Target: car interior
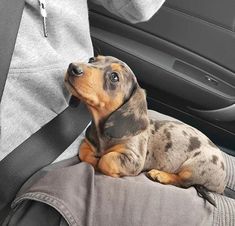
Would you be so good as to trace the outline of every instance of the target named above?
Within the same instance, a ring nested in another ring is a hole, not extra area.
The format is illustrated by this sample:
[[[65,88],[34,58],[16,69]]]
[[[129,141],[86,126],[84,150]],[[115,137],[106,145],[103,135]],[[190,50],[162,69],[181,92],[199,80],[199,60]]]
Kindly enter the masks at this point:
[[[111,13],[101,6],[88,1],[90,29],[95,55],[101,55],[114,56],[127,63],[135,74],[141,87],[146,90],[147,96],[148,108],[177,119],[198,129],[211,139],[222,151],[235,157],[235,21],[235,0],[229,0],[222,1],[218,0],[166,0],[164,4],[160,9],[149,21],[133,24]],[[0,165],[0,178],[2,182],[0,189],[1,196],[0,209],[0,223],[7,215],[10,209],[9,204],[24,181],[44,166],[50,163],[69,146],[86,127],[90,119],[83,105],[78,108],[68,108],[34,134],[31,139],[27,140],[14,150],[16,151],[3,160]],[[12,43],[12,50],[15,43],[7,36],[17,35],[17,30],[12,29],[2,38],[5,44]],[[10,62],[11,52],[4,54],[5,62],[0,62],[0,67],[7,71],[9,66],[6,62]],[[235,191],[226,188],[224,194],[229,197],[235,199]],[[24,7],[23,1],[12,15],[23,13],[19,9]],[[4,86],[5,78],[0,78],[0,94]],[[46,150],[49,145],[51,152],[40,154],[42,150]],[[30,155],[31,147],[34,147],[34,155]],[[5,26],[0,26],[0,31],[6,30]],[[26,154],[29,158],[23,159]],[[16,24],[12,23],[16,27],[20,25]],[[9,172],[9,168],[15,169]],[[31,161],[36,163],[30,165]]]
[[[132,69],[136,75],[140,84],[147,92],[148,104],[149,108],[176,118],[197,128],[204,133],[225,152],[235,156],[235,67],[233,59],[235,59],[235,45],[234,26],[235,16],[234,12],[235,2],[231,0],[225,0],[222,5],[220,0],[197,1],[191,0],[167,0],[158,12],[148,22],[132,24],[110,13],[102,7],[91,4],[89,13],[91,28],[91,33],[96,54],[107,55],[112,55],[126,62]]]

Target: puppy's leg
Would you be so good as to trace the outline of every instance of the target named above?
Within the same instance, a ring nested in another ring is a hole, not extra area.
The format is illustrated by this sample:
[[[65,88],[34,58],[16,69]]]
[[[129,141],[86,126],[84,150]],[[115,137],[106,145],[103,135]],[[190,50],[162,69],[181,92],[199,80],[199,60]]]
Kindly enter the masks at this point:
[[[103,173],[109,176],[116,177],[127,176],[131,176],[138,175],[142,169],[144,160],[141,157],[130,150],[127,150],[124,145],[118,145],[115,146],[108,150],[108,153],[102,156],[98,164],[98,169]]]
[[[175,174],[173,173],[169,173],[162,171],[154,169],[150,170],[147,174],[147,175],[151,180],[159,182],[163,184],[169,184],[181,187],[187,187],[189,181],[192,176],[192,170],[189,168],[182,168],[179,172]]]
[[[99,160],[100,159],[95,156],[95,151],[93,147],[88,143],[86,139],[84,139],[81,144],[79,150],[79,157],[81,161],[86,162],[90,164],[95,168],[97,167],[97,164]]]

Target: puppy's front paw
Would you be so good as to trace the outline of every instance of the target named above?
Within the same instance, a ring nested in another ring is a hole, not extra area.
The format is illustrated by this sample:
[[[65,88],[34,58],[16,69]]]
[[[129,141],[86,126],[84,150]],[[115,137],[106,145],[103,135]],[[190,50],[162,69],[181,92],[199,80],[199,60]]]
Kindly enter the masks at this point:
[[[111,152],[103,156],[102,157],[99,162],[98,165],[98,169],[103,173],[106,175],[111,176],[117,178],[121,176],[120,171],[120,167],[117,160],[120,154],[120,153],[115,152]]]
[[[148,172],[147,173],[147,177],[150,179],[154,181],[159,182],[163,184],[171,184],[171,178],[169,174],[165,172],[154,169],[153,169]]]
[[[97,169],[97,163],[98,165],[99,158],[95,156],[95,153],[86,141],[83,141],[80,146],[80,148],[78,156],[81,161],[86,162],[90,164],[96,169]]]
[[[78,155],[78,158],[83,162],[85,162],[93,166],[96,171],[97,169],[97,165],[99,160],[100,159],[96,157],[91,155],[90,156],[86,156],[84,157],[80,155]]]

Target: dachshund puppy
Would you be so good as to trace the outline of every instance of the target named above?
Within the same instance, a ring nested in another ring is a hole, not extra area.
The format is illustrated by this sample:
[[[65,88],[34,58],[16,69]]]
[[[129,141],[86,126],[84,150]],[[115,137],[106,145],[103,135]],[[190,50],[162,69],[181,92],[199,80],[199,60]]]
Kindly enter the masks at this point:
[[[103,173],[112,177],[131,176],[137,175],[143,171],[148,171],[147,176],[153,180],[165,184],[169,184],[186,188],[193,185],[197,186],[200,193],[200,186],[214,192],[223,193],[225,186],[225,161],[220,150],[203,134],[196,129],[184,123],[172,121],[159,121],[149,118],[147,114],[147,105],[145,92],[139,85],[131,69],[123,62],[113,57],[107,56],[99,56],[90,59],[88,63],[74,63],[70,64],[65,77],[65,83],[71,94],[86,104],[91,114],[93,119],[91,124],[86,131],[86,137],[80,145],[79,156],[80,160],[91,164]]]

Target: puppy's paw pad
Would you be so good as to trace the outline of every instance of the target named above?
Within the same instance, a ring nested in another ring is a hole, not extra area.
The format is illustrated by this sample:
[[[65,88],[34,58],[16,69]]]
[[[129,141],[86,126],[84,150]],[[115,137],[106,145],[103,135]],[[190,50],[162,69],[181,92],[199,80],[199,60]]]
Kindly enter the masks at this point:
[[[169,183],[169,179],[168,174],[162,171],[157,170],[153,169],[154,170],[149,170],[151,171],[147,172],[147,177],[152,180],[158,182],[165,184],[168,184]]]

